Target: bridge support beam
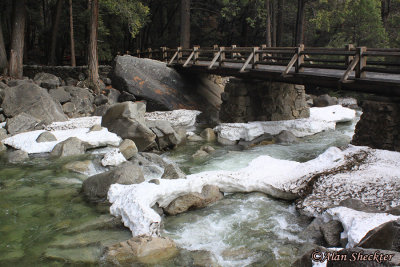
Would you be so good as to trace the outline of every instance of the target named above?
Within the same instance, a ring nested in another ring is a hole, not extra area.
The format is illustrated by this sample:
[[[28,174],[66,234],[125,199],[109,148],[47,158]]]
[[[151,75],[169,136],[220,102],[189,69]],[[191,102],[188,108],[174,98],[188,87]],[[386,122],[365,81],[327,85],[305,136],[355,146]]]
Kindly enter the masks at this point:
[[[365,101],[362,105],[363,113],[359,122],[357,123],[355,133],[351,144],[363,146],[368,146],[374,148],[396,151],[400,151],[400,103],[386,102],[381,100],[379,101]]]
[[[248,80],[235,78],[231,78],[225,88],[225,90],[221,97],[223,102],[220,111],[220,120],[223,122],[238,122],[261,121],[266,121],[287,120],[291,119],[304,118],[309,116],[309,109],[306,103],[304,86],[275,82],[256,80]]]

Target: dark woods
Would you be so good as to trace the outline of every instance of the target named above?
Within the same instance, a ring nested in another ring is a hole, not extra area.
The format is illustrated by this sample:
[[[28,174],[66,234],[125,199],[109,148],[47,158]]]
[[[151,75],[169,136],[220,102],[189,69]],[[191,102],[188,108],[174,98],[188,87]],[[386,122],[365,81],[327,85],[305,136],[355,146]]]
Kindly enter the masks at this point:
[[[15,77],[22,77],[22,64],[77,65],[90,65],[92,70],[91,77],[95,82],[98,75],[96,71],[98,61],[108,63],[119,53],[127,53],[138,49],[181,46],[188,47],[193,45],[210,46],[217,44],[221,46],[251,46],[265,44],[269,46],[293,46],[303,43],[307,46],[318,46],[341,47],[349,43],[374,47],[400,47],[400,0],[210,0],[25,0],[1,0],[0,5],[0,69]]]

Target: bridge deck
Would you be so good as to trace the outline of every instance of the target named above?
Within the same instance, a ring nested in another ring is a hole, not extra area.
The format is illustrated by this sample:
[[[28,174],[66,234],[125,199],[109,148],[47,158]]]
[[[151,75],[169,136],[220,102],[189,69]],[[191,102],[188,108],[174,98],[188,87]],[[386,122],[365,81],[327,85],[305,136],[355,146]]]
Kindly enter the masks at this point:
[[[190,73],[205,73],[236,77],[246,79],[258,79],[307,85],[347,90],[360,91],[378,95],[395,96],[400,96],[400,49],[372,49],[368,50],[364,47],[358,48],[337,49],[327,48],[312,48],[304,49],[304,45],[297,48],[250,48],[202,48],[184,49],[180,48],[169,50],[165,48],[159,51],[140,52],[136,55],[143,57],[155,58],[156,52],[160,53],[159,59],[166,61],[179,72]],[[324,64],[316,64],[321,62]]]

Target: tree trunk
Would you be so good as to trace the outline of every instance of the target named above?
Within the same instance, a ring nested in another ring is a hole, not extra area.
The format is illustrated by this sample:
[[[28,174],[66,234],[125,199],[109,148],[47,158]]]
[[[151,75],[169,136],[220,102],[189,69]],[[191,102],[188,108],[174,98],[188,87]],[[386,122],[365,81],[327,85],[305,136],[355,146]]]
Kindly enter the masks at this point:
[[[381,0],[381,16],[384,27],[388,26],[387,25],[387,21],[390,11],[391,0]]]
[[[23,59],[24,49],[25,27],[25,0],[15,0],[13,27],[11,42],[11,46],[9,68],[9,72],[10,76],[21,79],[23,75]]]
[[[180,46],[184,48],[189,48],[190,46],[190,9],[191,1],[189,0],[181,0],[181,25],[180,42]]]
[[[267,15],[266,28],[266,43],[267,47],[271,47],[272,46],[271,35],[271,15],[270,4],[270,0],[265,0],[265,6]]]
[[[98,29],[98,19],[99,9],[98,0],[92,0],[91,3],[90,29],[90,36],[88,50],[88,76],[89,83],[93,90],[94,90],[95,94],[99,94],[100,92],[99,84],[98,63],[97,39]]]
[[[298,0],[298,6],[296,24],[296,29],[295,42],[295,46],[297,46],[301,44],[303,44],[304,40],[303,41],[304,25],[304,16],[305,4],[305,0]]]
[[[50,55],[49,62],[50,65],[56,65],[56,55],[57,41],[57,37],[59,29],[60,20],[63,1],[64,0],[57,0],[55,14],[53,25],[51,41]]]
[[[283,14],[284,4],[284,0],[278,0],[277,17],[277,22],[276,29],[277,27],[276,33],[277,37],[276,38],[277,46],[282,46],[283,30]]]
[[[74,36],[73,15],[73,11],[72,0],[69,0],[69,4],[70,20],[70,41],[71,59],[71,66],[75,67],[76,65],[75,51]]]
[[[271,12],[272,18],[272,46],[275,47],[277,46],[277,38],[277,7],[276,0],[273,0],[271,4],[272,8]]]
[[[8,66],[7,56],[5,46],[2,30],[1,21],[0,23],[0,75],[5,74]]]

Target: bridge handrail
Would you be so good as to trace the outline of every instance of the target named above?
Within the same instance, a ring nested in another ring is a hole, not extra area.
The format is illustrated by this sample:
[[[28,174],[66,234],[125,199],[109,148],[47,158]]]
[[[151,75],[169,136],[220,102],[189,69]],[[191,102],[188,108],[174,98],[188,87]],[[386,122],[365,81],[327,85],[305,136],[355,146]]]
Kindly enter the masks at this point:
[[[234,67],[239,68],[239,72],[245,72],[251,69],[257,69],[258,65],[285,66],[282,76],[285,77],[303,72],[305,68],[314,68],[344,70],[345,71],[339,83],[344,83],[353,82],[358,79],[366,78],[367,72],[387,73],[400,74],[400,48],[378,48],[356,47],[352,45],[347,45],[343,48],[304,47],[304,44],[297,47],[267,47],[265,44],[257,47],[238,47],[235,45],[228,47],[223,47],[215,45],[211,47],[206,47],[194,46],[192,49],[179,47],[174,49],[163,47],[153,50],[149,48],[144,51],[136,51],[135,56],[144,57],[160,60],[168,63],[168,65],[182,65],[183,67],[196,66],[200,62],[205,63],[209,62],[208,69],[218,68],[223,66],[227,63],[234,64],[242,64]],[[353,71],[355,78],[349,79]]]

